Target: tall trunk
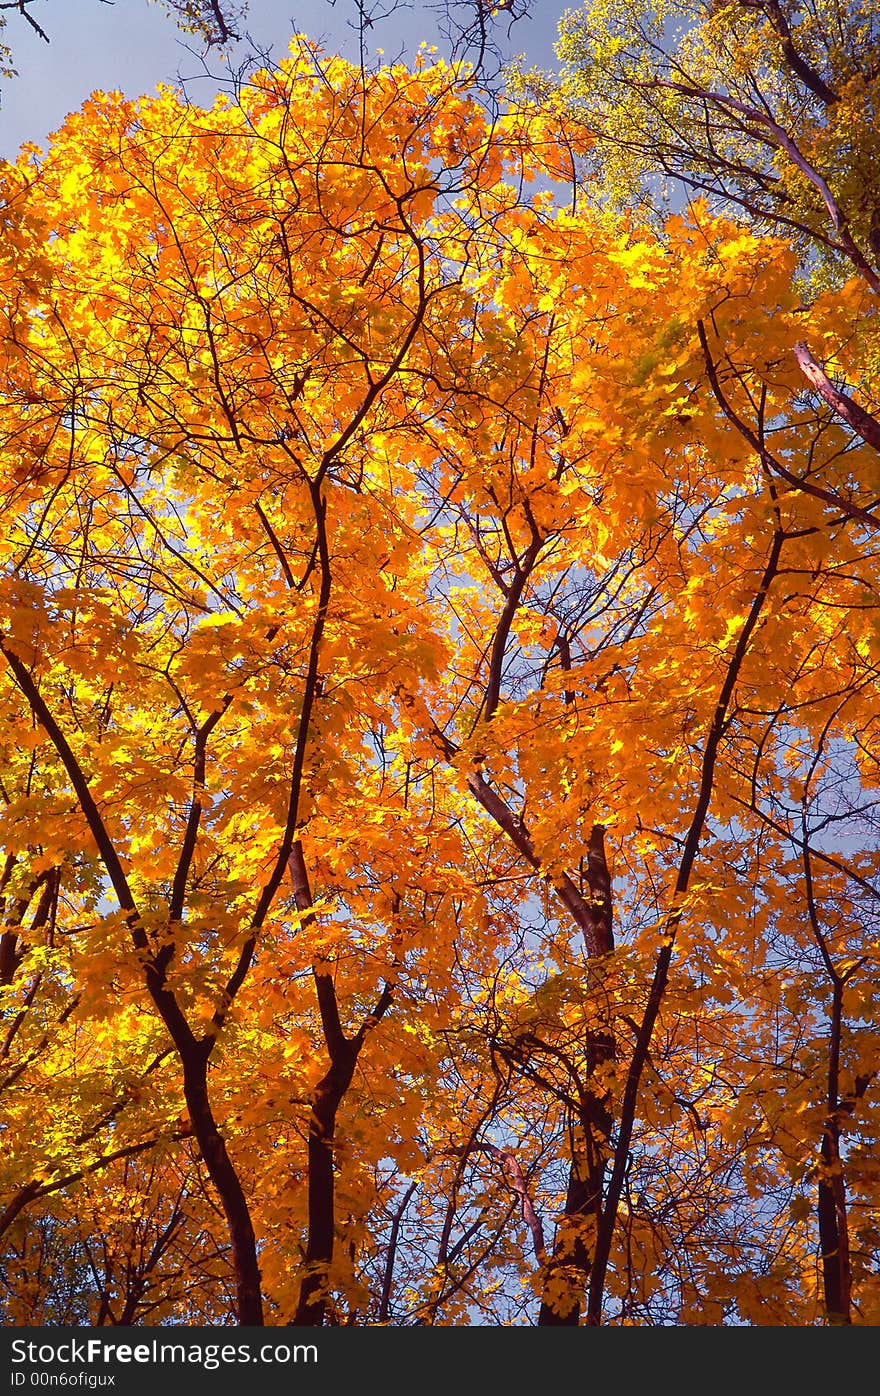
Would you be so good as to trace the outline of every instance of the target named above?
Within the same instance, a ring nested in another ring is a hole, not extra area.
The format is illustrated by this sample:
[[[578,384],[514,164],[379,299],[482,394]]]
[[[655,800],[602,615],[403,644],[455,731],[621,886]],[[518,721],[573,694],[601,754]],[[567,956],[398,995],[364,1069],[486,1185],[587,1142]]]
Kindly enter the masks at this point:
[[[294,1323],[305,1326],[323,1326],[326,1311],[328,1275],[333,1256],[335,1229],[334,1201],[335,1189],[335,1170],[333,1148],[337,1110],[351,1083],[360,1052],[368,1034],[384,1015],[392,1002],[392,987],[386,983],[378,1000],[355,1034],[349,1038],[343,1031],[333,979],[326,966],[314,965],[313,974],[323,1033],[330,1066],[313,1093],[307,1147],[308,1169],[308,1233],[304,1271]],[[289,856],[289,865],[297,908],[302,916],[302,929],[311,928],[315,920],[314,904],[301,839],[293,840]]]
[[[590,1275],[592,1258],[592,1240],[601,1210],[606,1163],[608,1158],[607,1135],[600,1141],[590,1124],[579,1124],[573,1145],[564,1211],[558,1227],[553,1253],[547,1265],[538,1320],[538,1326],[578,1326]]]
[[[840,1049],[842,1033],[844,980],[833,970],[833,991],[827,1091],[827,1114],[820,1152],[822,1167],[818,1182],[817,1213],[822,1261],[824,1295],[827,1320],[832,1325],[851,1324],[851,1275],[845,1181],[840,1149],[839,1098]],[[818,927],[812,893],[812,880],[807,862],[808,891],[814,929]],[[826,964],[832,965],[826,949]],[[825,948],[824,936],[820,947]]]
[[[845,1183],[839,1149],[839,1130],[835,1121],[829,1120],[822,1140],[821,1155],[824,1174],[819,1178],[817,1208],[822,1264],[824,1296],[827,1321],[833,1325],[851,1324],[851,1277]]]
[[[238,1323],[243,1326],[263,1326],[263,1318],[260,1275],[255,1235],[247,1202],[239,1177],[230,1159],[212,1112],[207,1085],[207,1059],[204,1054],[188,1054],[184,1061],[184,1093],[195,1137],[209,1174],[219,1197],[227,1221],[231,1243],[236,1290],[236,1308]]]
[[[333,1258],[335,1231],[335,1174],[333,1147],[337,1109],[351,1081],[358,1051],[343,1053],[344,1060],[334,1063],[316,1088],[311,1109],[307,1150],[308,1164],[308,1235],[304,1271],[294,1323],[303,1326],[322,1327],[326,1315],[328,1271]]]
[[[604,1088],[592,1089],[597,1069],[614,1057],[614,1039],[609,1033],[591,1032],[587,1040],[587,1080],[582,1090],[578,1122],[574,1132],[566,1198],[552,1254],[547,1264],[538,1319],[538,1326],[578,1326],[591,1274],[593,1242],[601,1215],[606,1167],[611,1153],[610,1138],[613,1123]],[[590,906],[593,934],[586,946],[590,959],[613,950],[611,883],[605,855],[603,826],[593,826],[588,847],[588,879],[590,886]]]

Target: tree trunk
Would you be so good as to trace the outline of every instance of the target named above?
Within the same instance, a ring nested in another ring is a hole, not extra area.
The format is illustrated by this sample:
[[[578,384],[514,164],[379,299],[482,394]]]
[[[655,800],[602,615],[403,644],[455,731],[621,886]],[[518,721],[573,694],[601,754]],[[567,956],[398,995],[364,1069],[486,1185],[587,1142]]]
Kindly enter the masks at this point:
[[[587,1090],[582,1090],[578,1126],[573,1143],[565,1205],[545,1277],[537,1326],[578,1326],[588,1287],[592,1262],[592,1241],[601,1216],[606,1167],[610,1156],[610,1138],[613,1121],[607,1106],[607,1091],[591,1089],[596,1070],[615,1056],[614,1038],[608,1033],[590,1032],[587,1042]],[[588,874],[593,935],[587,949],[596,943],[604,954],[613,950],[611,886],[605,852],[603,826],[593,826],[588,848]]]
[[[358,1052],[350,1048],[343,1060],[333,1064],[315,1090],[310,1117],[308,1141],[308,1236],[304,1271],[294,1323],[300,1326],[323,1326],[326,1316],[328,1271],[333,1258],[335,1234],[335,1175],[333,1147],[337,1109],[350,1084]]]
[[[236,1309],[238,1324],[244,1326],[263,1326],[263,1318],[260,1275],[255,1235],[245,1194],[212,1113],[207,1086],[207,1059],[200,1056],[198,1060],[184,1059],[184,1093],[195,1137],[210,1177],[216,1189],[228,1224],[231,1242],[236,1291]]]
[[[825,1305],[828,1323],[834,1325],[851,1324],[851,1278],[845,1184],[839,1150],[839,1130],[835,1122],[829,1121],[822,1141],[821,1154],[823,1168],[828,1170],[819,1178],[817,1208],[822,1264]]]

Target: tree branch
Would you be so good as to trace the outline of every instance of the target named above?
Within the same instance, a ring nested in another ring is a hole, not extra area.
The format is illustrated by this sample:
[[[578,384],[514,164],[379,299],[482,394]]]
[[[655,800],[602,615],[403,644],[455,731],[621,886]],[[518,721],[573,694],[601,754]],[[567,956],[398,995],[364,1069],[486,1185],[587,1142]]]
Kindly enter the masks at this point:
[[[856,520],[874,529],[880,528],[880,519],[871,512],[846,500],[835,492],[816,485],[793,474],[769,451],[764,443],[734,410],[721,387],[715,364],[710,351],[703,321],[697,320],[697,329],[705,360],[709,380],[715,397],[724,414],[746,441],[751,445],[766,468],[779,476],[795,489],[819,499],[841,512],[844,517]]]
[[[850,396],[833,385],[822,367],[813,356],[805,342],[799,341],[794,346],[794,355],[804,375],[829,405],[864,442],[880,452],[880,421],[864,409]]]

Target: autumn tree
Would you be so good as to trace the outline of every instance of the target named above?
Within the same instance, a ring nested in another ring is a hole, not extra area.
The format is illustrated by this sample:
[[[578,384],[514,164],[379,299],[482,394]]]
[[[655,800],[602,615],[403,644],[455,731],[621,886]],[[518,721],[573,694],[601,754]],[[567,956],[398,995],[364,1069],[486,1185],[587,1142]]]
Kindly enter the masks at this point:
[[[289,1105],[306,1107],[307,1240],[298,1306],[282,1315],[320,1323],[334,1247],[334,1130],[365,1041],[392,1004],[408,880],[387,853],[359,846],[357,876],[335,783],[351,781],[352,830],[363,835],[363,808],[383,808],[383,835],[419,850],[420,838],[402,836],[426,797],[388,770],[385,729],[406,693],[439,668],[442,640],[413,623],[428,575],[398,474],[444,360],[472,335],[476,301],[463,279],[494,239],[493,223],[518,196],[499,184],[505,161],[521,158],[442,63],[421,75],[386,69],[367,84],[361,71],[304,50],[206,117],[168,93],[152,110],[96,96],[37,171],[26,158],[9,175],[8,438],[12,467],[6,663],[36,726],[22,781],[9,790],[11,829],[34,795],[58,802],[61,846],[21,825],[10,838],[16,882],[37,889],[46,869],[87,924],[76,940],[107,991],[133,995],[125,1072],[85,1126],[19,1153],[21,1177],[6,1223],[39,1196],[159,1142],[184,1106],[182,1135],[192,1134],[227,1217],[240,1322],[260,1322],[271,1240],[258,1252],[245,1187],[216,1122],[208,1068],[222,1032],[229,1041],[241,990],[283,996],[268,1010],[275,1031],[307,965],[276,971],[288,939],[308,945],[323,1047],[303,1076],[276,1064]],[[64,992],[54,1024],[28,1013],[27,1064],[71,1078],[70,1045],[53,1032],[96,1006]],[[459,838],[440,834],[425,843],[434,897],[461,860]],[[51,1157],[89,1145],[112,1123],[114,1147],[46,1182]],[[249,684],[274,695],[253,732],[255,766],[242,765]],[[309,869],[302,835],[324,799],[330,844]],[[53,685],[42,668],[51,650],[32,628],[40,615],[67,635]],[[158,1133],[143,1139],[143,1087],[163,1075]],[[250,1128],[251,1067],[241,1066],[229,1109]],[[17,958],[46,916],[26,925],[17,900],[9,934]],[[333,947],[373,922],[364,964]],[[77,669],[85,685],[67,726],[59,707]],[[412,871],[422,909],[406,944],[427,933],[417,860]],[[39,245],[47,217],[54,228],[51,263]],[[120,1146],[121,1121],[136,1120],[137,1138]],[[43,314],[38,281],[51,285],[52,311]],[[258,1033],[247,1052],[266,1075]],[[161,699],[143,729],[150,686]],[[55,976],[77,978],[64,953]],[[112,666],[102,678],[94,668],[99,652]],[[228,862],[222,832],[240,849]],[[270,681],[289,674],[290,696]]]
[[[804,332],[788,348],[816,405],[817,430],[835,439],[842,461],[860,441],[878,450],[876,342],[870,331],[877,280],[877,195],[875,171],[876,15],[871,5],[811,6],[736,3],[715,8],[588,5],[567,18],[561,38],[564,96],[594,128],[596,144],[586,158],[611,207],[638,207],[657,224],[670,196],[704,194],[718,207],[735,210],[761,232],[785,233],[797,254]],[[801,868],[797,899],[806,907],[829,987],[828,1094],[817,1201],[828,1313],[849,1315],[844,1167],[839,1150],[840,1120],[852,1116],[854,1095],[839,1099],[837,1072],[845,978],[864,967],[858,960],[841,968],[834,962],[813,896],[816,849],[804,810],[769,819],[774,836],[788,835]],[[776,455],[763,428],[765,398],[740,414],[727,396],[727,385],[745,380],[715,322],[698,327],[709,380],[717,401],[746,444],[786,485],[830,504],[835,495],[829,457],[812,458],[808,473],[791,469],[797,457]],[[849,278],[842,294],[861,304],[855,318],[864,328],[841,360],[810,339],[810,312],[823,285],[841,286]],[[842,754],[829,730],[788,739],[812,774],[841,768]],[[827,817],[849,847],[860,842],[871,804],[859,801],[857,773],[850,793],[851,813]],[[857,520],[871,531],[876,527],[873,457],[869,451],[859,483],[868,486],[867,503]],[[859,1098],[869,1082],[870,1071],[848,1086]],[[800,432],[799,451],[809,451],[818,434]],[[861,873],[844,858],[855,888]],[[849,509],[848,487],[838,499],[842,511]],[[855,935],[860,938],[864,904],[857,915]]]
[[[90,1322],[641,1323],[875,1321],[876,995],[876,467],[872,444],[806,384],[794,350],[808,332],[829,364],[870,362],[872,324],[862,280],[803,304],[796,247],[696,205],[659,229],[588,208],[578,174],[593,137],[550,104],[495,104],[465,70],[431,58],[368,72],[297,41],[288,60],[199,111],[169,89],[136,103],[97,93],[42,156],[29,149],[4,173],[2,607],[4,1115],[3,1295],[12,1322],[71,1313],[70,1276],[88,1276]],[[65,1257],[53,1288],[40,1257]]]

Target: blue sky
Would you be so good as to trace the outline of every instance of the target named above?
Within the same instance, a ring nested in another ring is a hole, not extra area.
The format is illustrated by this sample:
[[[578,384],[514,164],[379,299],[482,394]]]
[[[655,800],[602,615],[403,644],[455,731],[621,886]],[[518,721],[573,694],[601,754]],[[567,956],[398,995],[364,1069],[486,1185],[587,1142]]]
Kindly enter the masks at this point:
[[[189,78],[188,89],[193,100],[210,100],[213,83],[203,73],[200,51],[187,47],[195,42],[180,33],[162,6],[142,0],[116,0],[113,5],[96,0],[40,0],[32,11],[51,38],[48,46],[15,13],[9,15],[5,38],[12,48],[19,77],[3,82],[0,115],[0,157],[12,158],[26,139],[44,145],[47,135],[95,89],[120,89],[130,96],[152,91],[158,82]],[[348,0],[251,0],[248,25],[254,44],[279,56],[284,53],[291,33],[298,29],[328,47],[353,56],[355,40],[351,25],[356,6]],[[573,0],[531,0],[531,14],[513,25],[507,47],[508,53],[524,53],[529,62],[551,67],[558,20]],[[437,0],[410,0],[399,5],[393,17],[371,30],[372,44],[394,57],[402,47],[414,48],[422,38],[436,42]],[[230,63],[245,57],[245,44],[229,50]],[[220,70],[215,55],[211,57],[215,72]]]

